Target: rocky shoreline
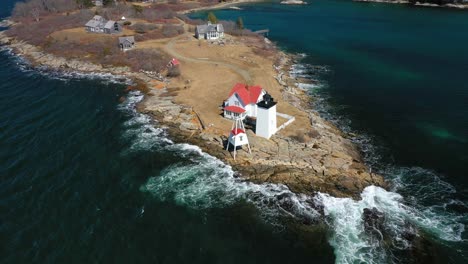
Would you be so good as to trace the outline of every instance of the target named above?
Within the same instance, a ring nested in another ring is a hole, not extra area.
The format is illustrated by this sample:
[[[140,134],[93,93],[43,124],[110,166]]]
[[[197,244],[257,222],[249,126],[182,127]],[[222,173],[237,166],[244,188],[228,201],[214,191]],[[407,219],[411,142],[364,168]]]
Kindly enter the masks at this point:
[[[171,88],[166,86],[162,89],[150,89],[145,98],[137,107],[140,112],[150,115],[158,121],[159,125],[166,128],[171,138],[177,142],[189,143],[198,146],[207,153],[218,158],[231,165],[241,178],[257,183],[263,183],[267,182],[287,185],[293,191],[297,193],[313,194],[318,191],[328,193],[337,197],[352,197],[358,199],[362,190],[369,185],[373,185],[385,187],[386,183],[380,175],[371,174],[362,159],[359,151],[344,134],[332,124],[326,121],[311,109],[309,96],[295,85],[295,80],[290,77],[288,73],[293,61],[290,55],[279,52],[279,65],[272,65],[278,73],[275,77],[278,82],[283,88],[283,100],[306,112],[312,124],[313,129],[303,136],[300,140],[278,134],[267,140],[256,136],[248,129],[248,134],[252,148],[252,156],[248,155],[245,151],[239,151],[236,161],[224,148],[227,137],[208,130],[192,107],[174,103]],[[44,66],[52,69],[88,73],[109,73],[140,81],[149,86],[153,79],[143,73],[132,72],[126,67],[108,67],[78,60],[70,60],[45,53],[35,46],[8,37],[0,31],[0,44],[10,47],[14,53],[29,60],[33,66]]]
[[[283,0],[285,1],[281,1],[280,4],[291,5],[306,5],[307,3],[307,2],[300,0]]]
[[[403,4],[415,6],[426,7],[450,8],[461,9],[468,9],[468,4],[447,4],[441,5],[429,3],[424,3],[417,1],[414,3],[410,2],[412,1],[404,0],[352,0],[355,2],[374,3],[378,3],[399,4]]]

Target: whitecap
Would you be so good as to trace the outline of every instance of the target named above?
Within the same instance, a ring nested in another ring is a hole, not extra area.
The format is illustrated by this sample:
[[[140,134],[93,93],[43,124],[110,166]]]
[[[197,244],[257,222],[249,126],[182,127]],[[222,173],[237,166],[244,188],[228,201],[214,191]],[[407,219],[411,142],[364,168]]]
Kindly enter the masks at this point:
[[[385,262],[389,254],[382,245],[383,236],[379,238],[372,237],[367,234],[364,226],[363,211],[366,208],[375,208],[384,214],[385,218],[385,229],[392,241],[392,247],[400,249],[408,249],[412,243],[405,238],[405,232],[412,229],[412,225],[425,231],[445,241],[462,241],[461,235],[464,230],[464,225],[458,222],[450,216],[434,212],[429,207],[422,211],[410,206],[406,205],[402,196],[398,193],[387,191],[379,187],[374,186],[370,186],[365,188],[361,195],[361,200],[355,201],[349,198],[336,198],[324,193],[319,193],[316,197],[317,202],[323,203],[324,213],[332,230],[332,236],[329,242],[333,246],[336,257],[336,263],[378,263]]]
[[[139,91],[131,91],[124,102],[119,105],[119,110],[128,114],[130,118],[123,123],[124,132],[122,134],[122,139],[125,141],[130,142],[130,147],[123,152],[122,155],[127,155],[127,154],[144,150],[159,150],[162,146],[174,143],[169,139],[168,139],[166,131],[162,128],[155,127],[156,121],[147,115],[139,113],[136,109],[137,104],[144,99],[144,95]]]

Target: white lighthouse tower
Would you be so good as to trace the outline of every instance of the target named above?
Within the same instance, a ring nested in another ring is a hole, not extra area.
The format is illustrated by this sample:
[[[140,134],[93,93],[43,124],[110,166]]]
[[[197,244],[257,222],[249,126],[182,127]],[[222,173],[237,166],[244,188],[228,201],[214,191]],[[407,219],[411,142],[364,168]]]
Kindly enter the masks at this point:
[[[226,150],[228,150],[230,145],[234,145],[234,160],[236,157],[237,146],[247,145],[248,149],[248,151],[251,155],[251,151],[249,143],[245,129],[242,119],[243,119],[243,116],[241,116],[235,120],[232,127],[228,140],[226,148]]]
[[[256,135],[269,139],[277,131],[276,102],[274,102],[272,97],[268,93],[263,96],[263,100],[257,103],[258,108],[257,112],[256,129]]]

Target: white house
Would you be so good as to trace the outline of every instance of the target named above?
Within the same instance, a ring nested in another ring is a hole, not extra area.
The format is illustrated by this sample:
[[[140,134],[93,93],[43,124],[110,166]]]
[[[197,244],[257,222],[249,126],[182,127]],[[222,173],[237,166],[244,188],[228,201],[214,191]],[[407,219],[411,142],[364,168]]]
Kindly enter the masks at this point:
[[[197,39],[201,39],[214,40],[225,37],[224,36],[224,28],[222,24],[211,24],[211,22],[207,22],[209,23],[205,25],[197,25],[195,31],[195,36]]]
[[[261,101],[266,92],[264,89],[259,86],[248,86],[244,84],[238,83],[231,89],[228,98],[224,103],[224,117],[230,119],[236,119],[239,117],[243,117],[243,118],[247,116],[255,118],[257,117],[258,108],[257,103]]]

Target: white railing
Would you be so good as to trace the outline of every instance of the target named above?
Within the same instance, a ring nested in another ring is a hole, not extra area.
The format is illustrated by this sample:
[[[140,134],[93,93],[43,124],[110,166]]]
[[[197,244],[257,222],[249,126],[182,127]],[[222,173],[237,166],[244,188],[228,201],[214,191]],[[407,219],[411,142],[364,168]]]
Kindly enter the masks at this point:
[[[279,116],[288,120],[288,121],[281,125],[282,126],[277,127],[277,128],[276,132],[281,131],[279,130],[283,129],[290,124],[295,121],[295,117],[293,116],[288,115],[283,113],[278,113],[277,111],[277,116]]]

